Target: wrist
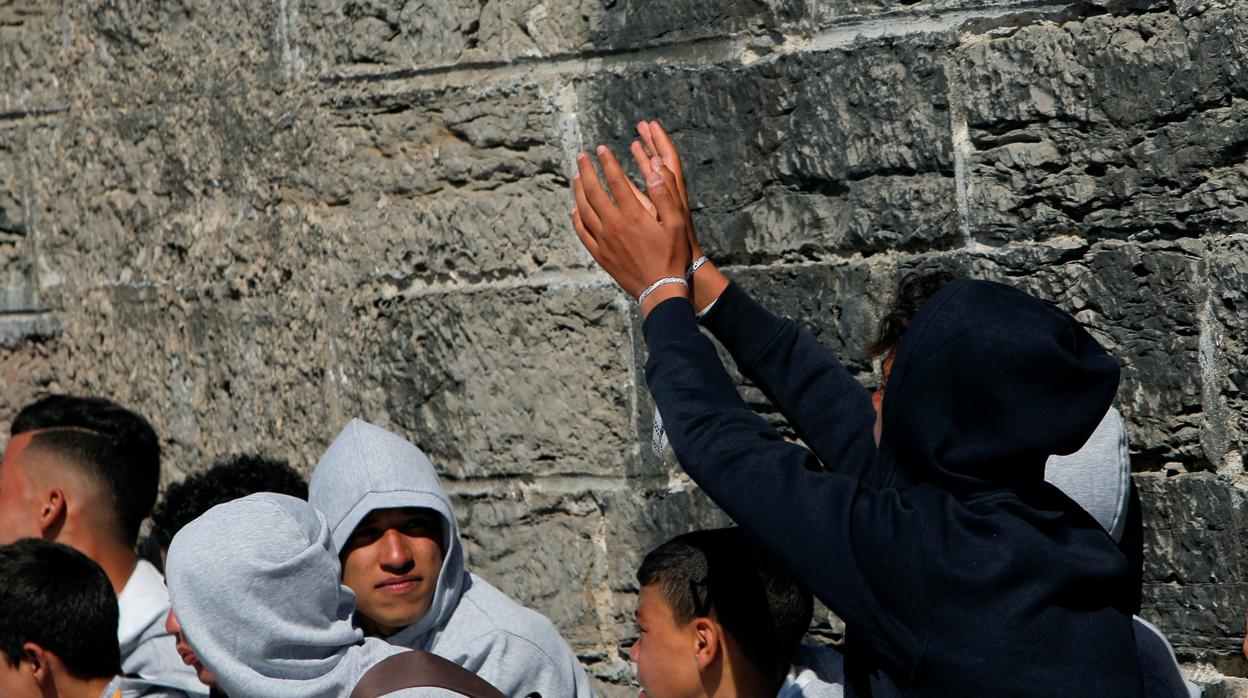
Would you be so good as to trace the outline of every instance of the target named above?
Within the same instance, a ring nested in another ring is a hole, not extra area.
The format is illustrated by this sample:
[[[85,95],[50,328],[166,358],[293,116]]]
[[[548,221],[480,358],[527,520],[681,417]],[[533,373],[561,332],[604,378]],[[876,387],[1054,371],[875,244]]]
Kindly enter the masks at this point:
[[[683,285],[675,283],[671,283],[658,287],[639,302],[643,320],[648,315],[651,310],[663,302],[670,299],[679,297],[688,298],[690,297],[689,289]]]
[[[729,279],[717,268],[713,262],[708,261],[701,265],[691,279],[691,292],[690,296],[695,312],[700,313],[716,301],[729,285]]]

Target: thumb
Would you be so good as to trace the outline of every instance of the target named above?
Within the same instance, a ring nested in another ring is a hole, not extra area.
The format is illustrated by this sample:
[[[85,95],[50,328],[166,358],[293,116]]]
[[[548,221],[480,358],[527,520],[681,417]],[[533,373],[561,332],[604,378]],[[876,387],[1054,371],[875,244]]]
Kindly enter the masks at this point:
[[[675,194],[678,190],[675,175],[665,166],[659,164],[652,167],[647,179],[647,192],[656,210],[660,221],[669,225],[678,224],[683,226],[683,213],[682,208],[675,199]]]

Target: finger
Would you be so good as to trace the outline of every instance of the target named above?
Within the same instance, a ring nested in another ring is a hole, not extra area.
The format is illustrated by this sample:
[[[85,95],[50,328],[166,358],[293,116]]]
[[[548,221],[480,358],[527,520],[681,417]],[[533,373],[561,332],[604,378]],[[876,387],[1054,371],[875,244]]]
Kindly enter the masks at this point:
[[[647,181],[647,191],[656,208],[659,220],[666,225],[673,225],[679,223],[683,232],[684,208],[676,199],[676,180],[674,174],[665,167],[656,167]]]
[[[657,121],[650,121],[648,130],[654,142],[654,147],[652,151],[661,157],[664,163],[673,173],[676,177],[678,190],[683,201],[688,202],[684,181],[683,170],[679,155],[669,135]]]
[[[652,217],[657,217],[657,213],[653,203],[646,195],[641,192],[631,178],[626,178],[632,193],[648,214]]]
[[[635,140],[630,144],[630,151],[642,175],[643,181],[649,176],[650,170],[650,161],[652,156],[639,141]]]
[[[649,122],[643,120],[637,124],[637,129],[638,133],[642,140],[650,156],[658,155],[653,137],[653,132]]]
[[[653,142],[652,152],[664,159],[665,164],[669,164],[669,169],[671,169],[670,164],[675,164],[678,168],[680,165],[680,157],[669,135],[657,121],[651,121],[648,129]]]
[[[603,186],[587,153],[580,153],[577,157],[578,171],[580,175],[579,179],[586,201],[586,207],[594,213],[599,220],[605,215],[610,215],[615,211],[616,207],[610,196]]]
[[[601,231],[602,227],[600,218],[589,204],[581,178],[578,173],[573,180],[576,203],[576,207],[579,211],[581,217],[589,230],[594,233]]]
[[[623,213],[633,215],[639,215],[644,212],[644,208],[632,193],[631,184],[616,158],[609,148],[600,145],[597,150],[598,159],[603,171],[606,182],[619,210]],[[593,204],[593,197],[589,199]]]
[[[573,208],[571,212],[571,217],[574,229],[582,244],[596,261],[597,257],[598,244],[596,240],[586,227],[582,218],[581,212],[579,208]]]

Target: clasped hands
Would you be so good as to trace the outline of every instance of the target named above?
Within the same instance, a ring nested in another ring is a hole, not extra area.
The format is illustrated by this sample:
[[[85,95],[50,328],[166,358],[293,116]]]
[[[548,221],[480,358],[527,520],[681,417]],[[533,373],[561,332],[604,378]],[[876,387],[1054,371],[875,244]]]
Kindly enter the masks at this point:
[[[576,158],[577,172],[572,178],[576,204],[571,213],[573,225],[580,240],[594,259],[624,290],[635,298],[656,281],[665,278],[683,278],[691,262],[702,254],[694,234],[679,156],[667,134],[657,122],[642,121],[637,128],[641,141],[634,141],[630,150],[645,180],[646,192],[638,190],[608,148],[599,145],[596,152],[606,183],[604,187],[587,153],[579,153]],[[665,299],[689,295],[689,290],[681,284],[671,283],[656,288],[642,303],[643,316]]]

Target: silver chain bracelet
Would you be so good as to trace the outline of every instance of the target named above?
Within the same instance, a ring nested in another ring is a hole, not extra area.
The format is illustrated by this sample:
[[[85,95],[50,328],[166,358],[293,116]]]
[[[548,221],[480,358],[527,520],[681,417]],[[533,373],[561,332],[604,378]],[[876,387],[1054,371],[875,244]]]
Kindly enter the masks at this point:
[[[688,283],[685,279],[676,277],[666,277],[658,280],[651,285],[642,292],[637,299],[639,303],[643,302],[648,296],[661,286],[674,283],[683,285],[688,291],[689,287]]]
[[[686,279],[692,278],[692,277],[700,267],[709,261],[707,257],[704,255],[693,261],[686,271]]]

